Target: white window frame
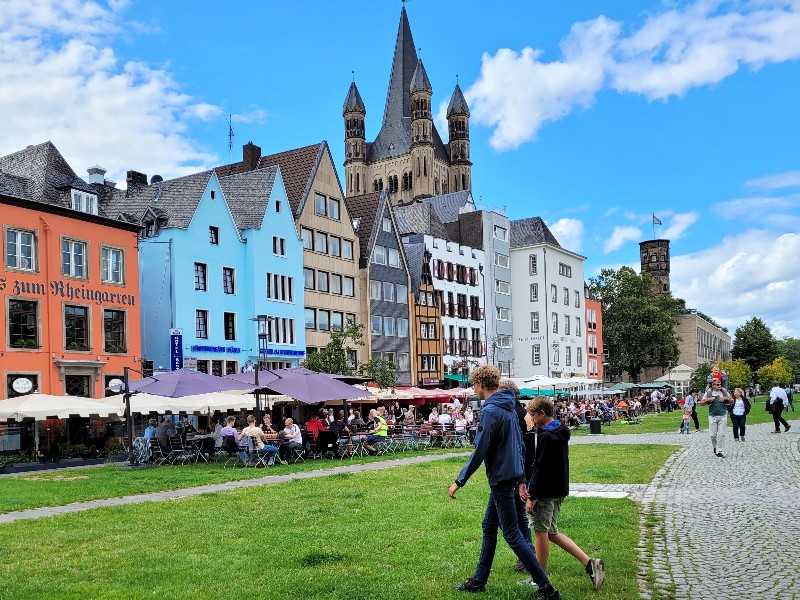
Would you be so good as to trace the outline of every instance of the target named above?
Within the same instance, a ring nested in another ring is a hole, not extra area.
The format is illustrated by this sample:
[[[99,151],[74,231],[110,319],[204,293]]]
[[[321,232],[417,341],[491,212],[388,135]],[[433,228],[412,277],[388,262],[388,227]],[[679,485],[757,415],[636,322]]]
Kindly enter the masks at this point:
[[[509,257],[510,256],[496,252],[495,251],[494,258],[494,265],[503,268],[510,268]]]
[[[530,284],[530,301],[533,302],[538,302],[538,283],[534,283]]]
[[[538,269],[538,261],[537,254],[529,254],[529,275],[537,275]]]
[[[512,339],[510,335],[504,335],[502,334],[497,336],[496,340],[496,344],[498,348],[512,348]]]
[[[508,241],[508,232],[507,228],[502,227],[498,225],[493,225],[493,237],[501,241],[506,242]]]
[[[532,344],[531,351],[532,349],[532,365],[537,366],[541,364],[541,344]]]
[[[496,293],[506,295],[510,295],[510,283],[505,281],[499,280],[495,280],[496,286]]]
[[[61,240],[61,276],[80,279],[88,279],[88,245],[86,241],[74,239],[74,238],[63,237]],[[75,246],[83,246],[81,273],[76,275],[75,271]],[[64,269],[65,265],[64,260],[64,244],[69,244],[69,272],[64,274]]]
[[[125,253],[124,249],[111,246],[101,245],[101,282],[121,285],[125,285]],[[119,280],[113,279],[113,271],[109,270],[111,256],[115,253],[119,253],[120,257],[118,261],[119,268],[118,271]],[[206,287],[208,284],[206,270]],[[108,252],[108,258],[105,257],[106,252]]]
[[[391,267],[400,268],[399,250],[394,248],[389,247],[391,248],[387,248],[387,265]]]
[[[531,333],[538,333],[540,328],[540,315],[539,311],[534,311],[530,313],[531,327]]]
[[[511,321],[511,316],[510,309],[505,307],[496,307],[497,321]]]

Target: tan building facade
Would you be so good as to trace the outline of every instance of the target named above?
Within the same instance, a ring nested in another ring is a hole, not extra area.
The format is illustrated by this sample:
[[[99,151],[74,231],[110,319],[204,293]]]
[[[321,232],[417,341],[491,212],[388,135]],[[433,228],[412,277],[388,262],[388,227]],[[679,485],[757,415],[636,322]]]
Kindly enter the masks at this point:
[[[696,368],[700,363],[731,359],[731,339],[730,335],[697,314],[689,313],[677,317],[675,332],[681,339],[679,343],[679,358],[678,362]]]

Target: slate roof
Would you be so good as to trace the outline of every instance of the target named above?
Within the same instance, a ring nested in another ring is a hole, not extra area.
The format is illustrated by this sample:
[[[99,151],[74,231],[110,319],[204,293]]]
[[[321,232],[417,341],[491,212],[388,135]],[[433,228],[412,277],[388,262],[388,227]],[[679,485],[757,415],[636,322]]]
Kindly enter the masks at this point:
[[[403,245],[408,263],[412,291],[416,297],[418,297],[421,283],[421,274],[424,261],[425,243],[410,243]]]
[[[418,62],[412,78],[410,89],[410,93],[421,90],[424,91],[432,92],[432,87],[421,59]]]
[[[0,194],[6,196],[22,199],[30,200],[29,187],[29,180],[23,177],[0,172]]]
[[[273,166],[265,168],[221,178],[219,182],[237,228],[240,232],[247,229],[261,228],[278,171],[280,167]]]
[[[475,209],[473,198],[470,190],[463,190],[456,192],[427,198],[423,201],[431,205],[437,216],[442,223],[450,223],[458,221],[460,212],[466,205],[471,204],[471,209]]]
[[[115,217],[124,214],[128,218],[132,217],[140,222],[149,208],[157,215],[167,220],[161,226],[187,229],[214,170],[208,170],[190,175],[143,186],[131,187],[126,190],[115,190],[108,206],[109,213]]]
[[[408,153],[411,147],[411,110],[410,89],[419,60],[405,9],[402,7],[392,67],[381,129],[374,142],[367,144],[367,162],[373,162]],[[434,155],[444,161],[450,162],[449,151],[443,142],[434,123],[433,134]]]
[[[510,246],[514,248],[544,243],[560,248],[560,244],[544,222],[539,216],[520,220],[515,220],[510,222],[511,229]]]
[[[345,198],[345,204],[351,220],[360,219],[358,230],[356,232],[359,238],[360,252],[360,258],[364,259],[369,257],[372,249],[370,243],[373,237],[373,232],[378,221],[379,223],[378,214],[383,214],[384,206],[386,199],[386,190],[376,192],[372,192],[367,194]]]
[[[448,118],[454,115],[466,115],[468,118],[470,114],[468,106],[461,89],[457,83],[448,106],[446,117]]]
[[[353,81],[348,91],[348,93],[343,106],[342,114],[353,111],[359,111],[366,115],[366,109],[355,82]]]
[[[443,225],[436,215],[430,205],[424,202],[415,202],[405,205],[398,205],[394,207],[394,212],[399,234],[402,235],[417,233],[431,235],[434,237],[444,239],[451,239],[448,235]]]

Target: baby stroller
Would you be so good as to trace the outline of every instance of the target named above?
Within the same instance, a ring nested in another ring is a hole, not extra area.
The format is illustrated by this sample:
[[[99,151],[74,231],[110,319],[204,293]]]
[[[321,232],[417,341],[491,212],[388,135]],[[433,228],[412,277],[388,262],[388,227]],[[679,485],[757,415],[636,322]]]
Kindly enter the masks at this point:
[[[598,413],[597,415],[603,425],[610,425],[613,420],[614,420],[614,416],[610,408],[604,403],[600,402],[597,407],[598,409]]]

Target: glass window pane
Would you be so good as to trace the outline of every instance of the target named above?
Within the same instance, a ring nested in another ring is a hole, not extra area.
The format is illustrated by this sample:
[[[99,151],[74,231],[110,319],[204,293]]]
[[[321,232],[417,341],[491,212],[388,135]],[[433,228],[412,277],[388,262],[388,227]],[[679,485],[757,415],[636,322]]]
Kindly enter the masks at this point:
[[[329,236],[329,243],[330,255],[338,257],[341,256],[341,238],[334,236]]]
[[[395,267],[399,267],[399,254],[398,250],[393,248],[388,248],[388,262],[389,266]]]
[[[315,249],[317,252],[326,253],[328,252],[327,243],[327,235],[322,232],[315,232]]]
[[[382,332],[382,318],[379,316],[371,316],[370,321],[370,334],[380,335]]]
[[[406,285],[398,284],[396,287],[396,302],[403,304],[407,304],[408,300],[408,289]]]
[[[322,216],[326,215],[326,197],[320,194],[315,194],[315,213]]]
[[[353,242],[348,240],[344,240],[342,244],[342,257],[349,260],[353,260]]]
[[[315,309],[311,308],[305,308],[305,329],[316,329],[316,313]]]
[[[318,329],[322,331],[328,331],[330,328],[330,312],[326,310],[318,310]]]

